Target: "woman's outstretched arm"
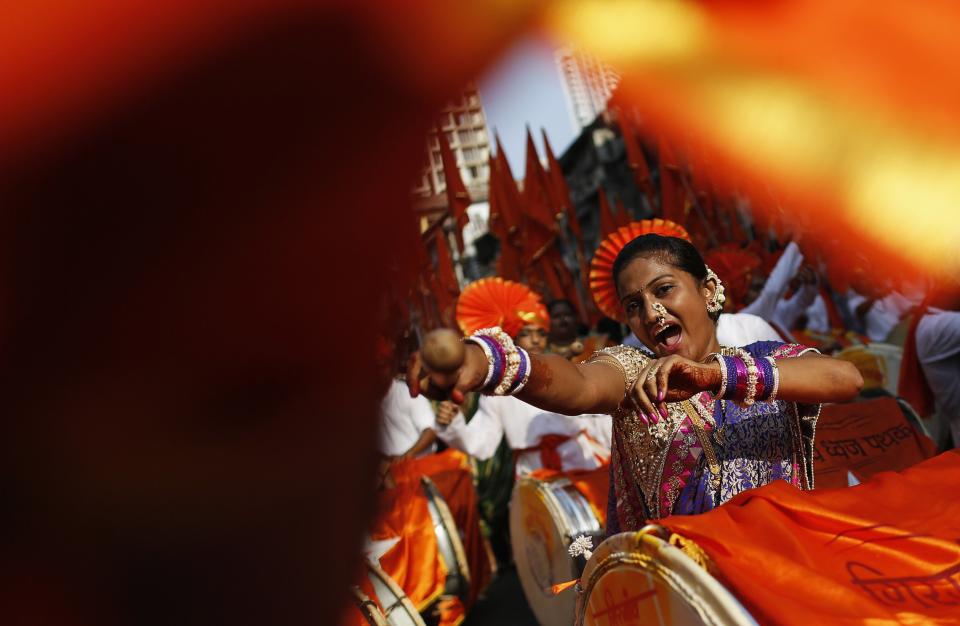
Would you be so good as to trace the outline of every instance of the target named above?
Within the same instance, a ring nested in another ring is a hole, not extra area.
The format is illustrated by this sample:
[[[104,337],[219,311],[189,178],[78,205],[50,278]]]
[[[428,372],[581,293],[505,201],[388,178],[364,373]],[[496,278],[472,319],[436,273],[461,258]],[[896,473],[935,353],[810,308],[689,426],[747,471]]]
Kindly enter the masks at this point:
[[[846,402],[853,399],[859,392],[863,384],[862,376],[852,363],[816,354],[806,354],[801,356],[776,359],[780,380],[776,398],[787,401],[806,403]],[[666,412],[665,403],[684,400],[701,391],[719,392],[721,377],[719,365],[713,360],[701,364],[678,356],[672,356],[650,362],[640,373],[637,385],[632,389],[631,399],[644,416],[655,421]],[[647,378],[651,371],[655,372],[653,377]]]
[[[819,354],[808,354],[798,357],[776,359],[780,374],[779,399],[804,403],[830,403],[851,401],[858,394],[863,385],[863,380],[859,371],[852,363]]]
[[[577,365],[557,355],[530,355],[532,364],[530,378],[527,384],[517,397],[527,403],[547,411],[570,415],[578,415],[588,413],[610,413],[617,408],[624,396],[625,390],[623,372],[609,359],[602,359],[603,363],[594,362]],[[429,373],[429,386],[438,390],[453,389],[452,398],[456,401],[462,401],[462,394],[479,388],[487,374],[488,364],[482,349],[472,344],[466,344],[463,364],[455,371],[449,374],[434,372]],[[421,367],[420,357],[418,353],[411,361],[407,381],[412,394],[435,395],[430,388],[422,389],[418,377]]]

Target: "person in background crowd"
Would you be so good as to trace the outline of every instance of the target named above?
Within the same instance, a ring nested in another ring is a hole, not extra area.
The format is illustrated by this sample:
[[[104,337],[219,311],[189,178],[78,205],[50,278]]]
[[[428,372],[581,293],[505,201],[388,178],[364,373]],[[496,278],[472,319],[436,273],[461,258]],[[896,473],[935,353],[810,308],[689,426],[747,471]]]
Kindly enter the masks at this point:
[[[932,432],[940,449],[946,449],[960,445],[960,354],[960,286],[953,284],[942,285],[934,287],[916,310],[908,330],[905,342],[899,382],[899,395],[908,401],[923,416],[937,415],[937,419]]]
[[[893,286],[879,281],[864,271],[860,271],[855,274],[851,289],[847,294],[847,303],[850,311],[863,333],[873,341],[886,341],[891,332],[904,318],[912,310],[924,299],[921,290],[910,286],[904,286],[902,290],[894,290]]]
[[[766,280],[760,275],[753,275],[748,289],[745,296],[746,305],[740,309],[738,313],[755,315],[768,322],[775,322],[777,309],[789,287],[792,279],[796,276],[803,263],[804,257],[796,242],[791,241],[785,248]]]
[[[380,453],[392,460],[400,460],[418,457],[432,453],[436,450],[436,434],[433,428],[435,417],[430,401],[423,397],[411,397],[405,384],[401,379],[395,378],[391,382],[386,394],[381,403],[381,424],[379,446]]]
[[[960,445],[960,311],[947,311],[930,307],[921,318],[918,324],[916,334],[916,350],[928,384],[934,396],[936,411],[942,421],[948,424],[952,443],[946,442],[946,438],[942,436],[940,444],[944,447],[955,447]]]
[[[789,297],[784,296],[776,304],[773,316],[773,321],[783,332],[788,333],[799,326],[801,321],[804,328],[808,326],[808,313],[816,301],[820,297],[818,276],[811,266],[802,266],[789,285],[793,290],[793,294]],[[825,307],[822,315],[826,316]],[[821,324],[818,319],[817,324]]]
[[[558,299],[550,302],[547,308],[551,320],[548,349],[550,353],[559,355],[570,359],[574,362],[581,362],[589,357],[595,351],[608,345],[608,337],[604,335],[594,335],[580,336],[577,317],[573,304],[566,299]]]

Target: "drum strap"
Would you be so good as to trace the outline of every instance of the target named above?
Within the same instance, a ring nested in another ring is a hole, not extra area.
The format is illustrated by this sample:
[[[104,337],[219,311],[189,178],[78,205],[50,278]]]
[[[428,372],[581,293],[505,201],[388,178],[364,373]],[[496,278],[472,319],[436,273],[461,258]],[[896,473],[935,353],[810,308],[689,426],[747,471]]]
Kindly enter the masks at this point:
[[[719,494],[721,483],[721,468],[708,434],[705,429],[704,424],[698,412],[688,399],[680,403],[692,423],[696,435],[700,443],[706,457],[711,475],[710,482],[715,494]]]

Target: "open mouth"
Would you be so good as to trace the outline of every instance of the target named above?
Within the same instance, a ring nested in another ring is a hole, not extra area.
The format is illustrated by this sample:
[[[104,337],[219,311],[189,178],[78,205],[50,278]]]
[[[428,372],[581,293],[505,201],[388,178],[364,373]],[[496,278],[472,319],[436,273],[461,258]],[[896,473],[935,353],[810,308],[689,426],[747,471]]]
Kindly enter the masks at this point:
[[[658,347],[667,352],[673,352],[678,348],[682,338],[682,328],[676,324],[667,324],[662,330],[655,334],[655,338]]]

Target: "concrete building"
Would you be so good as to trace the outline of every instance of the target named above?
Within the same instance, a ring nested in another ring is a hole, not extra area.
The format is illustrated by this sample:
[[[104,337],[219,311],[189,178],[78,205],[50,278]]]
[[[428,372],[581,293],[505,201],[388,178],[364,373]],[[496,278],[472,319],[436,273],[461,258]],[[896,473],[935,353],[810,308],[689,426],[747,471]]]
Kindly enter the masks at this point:
[[[488,160],[490,141],[486,119],[477,88],[471,83],[460,96],[446,105],[439,115],[438,123],[456,159],[462,179],[473,201],[486,201],[489,177]],[[414,182],[413,194],[425,199],[445,192],[445,184],[439,144],[435,128],[431,129],[427,136],[424,165],[420,178]]]
[[[603,63],[595,56],[577,51],[571,47],[564,47],[557,50],[555,54],[556,61],[561,77],[572,125],[575,131],[579,131],[593,123],[597,116],[605,111],[609,100],[620,81],[620,75],[609,66]]]
[[[627,159],[624,143],[615,115],[612,111],[604,111],[591,121],[558,159],[569,188],[572,201],[577,213],[587,246],[587,256],[591,257],[600,240],[599,200],[598,189],[603,188],[612,206],[618,200],[623,203],[631,219],[646,219],[653,216],[653,208],[635,184]],[[655,185],[658,178],[653,152],[648,152],[647,159],[654,171]]]

